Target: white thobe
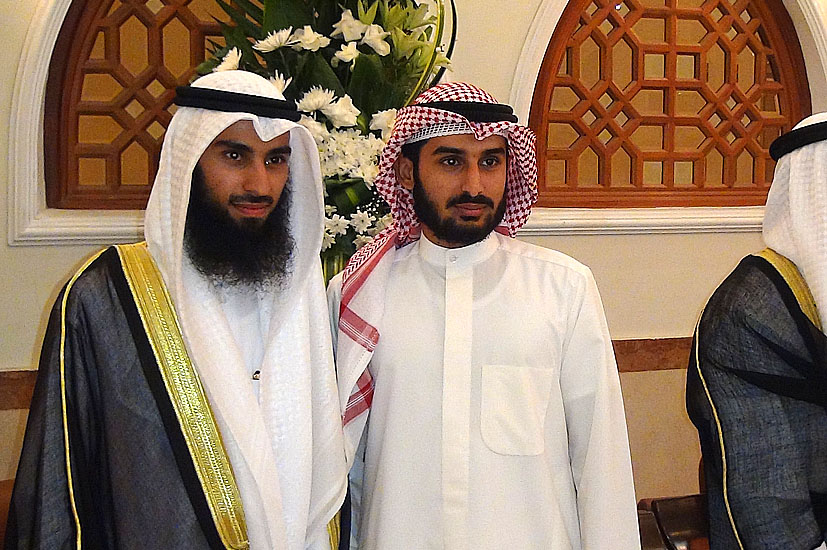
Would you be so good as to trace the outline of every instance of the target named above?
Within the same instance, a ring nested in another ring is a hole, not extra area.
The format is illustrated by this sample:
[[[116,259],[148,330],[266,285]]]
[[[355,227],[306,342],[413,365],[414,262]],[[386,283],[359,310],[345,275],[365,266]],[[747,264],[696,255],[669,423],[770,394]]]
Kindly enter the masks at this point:
[[[560,253],[494,234],[480,243],[457,249],[443,249],[424,238],[395,252],[386,294],[375,298],[385,302],[379,343],[369,365],[376,387],[366,432],[363,493],[358,531],[361,550],[424,549],[628,549],[640,549],[627,434],[617,372],[601,302],[592,276],[587,267]],[[332,289],[335,312],[337,288]]]

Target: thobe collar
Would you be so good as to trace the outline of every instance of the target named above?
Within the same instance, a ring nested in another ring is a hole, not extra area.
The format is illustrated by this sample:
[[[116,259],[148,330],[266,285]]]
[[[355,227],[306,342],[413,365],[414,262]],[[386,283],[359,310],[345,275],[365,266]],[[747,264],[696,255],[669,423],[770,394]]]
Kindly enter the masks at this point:
[[[449,266],[459,268],[473,266],[490,258],[499,246],[497,235],[492,232],[486,238],[479,242],[459,248],[446,248],[432,242],[423,234],[419,241],[419,253],[424,261],[436,267],[445,267]]]

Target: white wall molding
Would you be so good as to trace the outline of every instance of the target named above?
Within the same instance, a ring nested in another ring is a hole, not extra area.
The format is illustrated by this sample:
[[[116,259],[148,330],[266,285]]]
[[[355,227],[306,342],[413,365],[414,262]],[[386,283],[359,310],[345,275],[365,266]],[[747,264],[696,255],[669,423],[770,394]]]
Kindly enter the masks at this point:
[[[10,115],[8,163],[10,179],[8,189],[8,244],[13,245],[79,244],[108,243],[134,240],[143,234],[142,225],[143,215],[141,211],[110,211],[62,210],[47,208],[45,200],[45,187],[43,169],[43,128],[44,104],[49,65],[56,40],[72,0],[41,0],[34,12],[24,43],[16,75]]]
[[[562,235],[611,235],[685,233],[760,232],[763,216],[764,206],[753,207],[715,208],[711,207],[695,208],[587,209],[563,208],[540,208],[534,209],[527,223],[520,231],[520,235],[531,236]]]
[[[739,232],[760,231],[764,207],[739,207],[735,208],[668,208],[606,209],[536,208],[521,234],[548,235],[674,233]],[[567,0],[543,0],[539,6],[525,39],[515,71],[509,98],[510,102],[521,121],[527,121],[538,75],[551,37],[567,4]],[[822,0],[782,0],[789,11],[804,50],[810,88],[816,107],[827,82],[827,3]],[[811,44],[817,54],[809,55],[804,43]]]

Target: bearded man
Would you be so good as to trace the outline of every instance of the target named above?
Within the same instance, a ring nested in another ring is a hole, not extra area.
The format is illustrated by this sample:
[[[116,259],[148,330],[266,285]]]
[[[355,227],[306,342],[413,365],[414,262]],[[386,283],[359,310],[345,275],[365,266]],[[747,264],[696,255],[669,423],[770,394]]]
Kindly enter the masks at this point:
[[[60,293],[50,318],[11,505],[6,548],[79,548],[295,549],[336,547],[335,522],[328,527],[343,499],[346,486],[346,467],[319,255],[322,237],[323,205],[318,153],[309,131],[297,124],[298,112],[266,79],[246,71],[212,73],[177,91],[177,110],[167,131],[145,219],[145,242],[108,248],[87,261]]]
[[[628,442],[616,364],[597,288],[589,269],[561,253],[513,239],[537,197],[535,138],[528,128],[518,125],[512,110],[472,84],[448,83],[429,89],[398,114],[393,133],[382,154],[376,187],[390,205],[395,223],[358,252],[327,290],[336,331],[339,395],[344,409],[347,460],[365,463],[352,471],[355,541],[361,549],[555,549],[640,548]]]
[[[763,225],[764,251],[745,257],[715,291],[706,306],[697,327],[687,377],[687,411],[699,434],[703,456],[710,527],[710,547],[714,550],[732,549],[827,549],[827,346],[822,317],[827,309],[827,146],[827,113],[818,113],[803,120],[790,132],[773,141],[769,153],[777,162],[767,201]]]

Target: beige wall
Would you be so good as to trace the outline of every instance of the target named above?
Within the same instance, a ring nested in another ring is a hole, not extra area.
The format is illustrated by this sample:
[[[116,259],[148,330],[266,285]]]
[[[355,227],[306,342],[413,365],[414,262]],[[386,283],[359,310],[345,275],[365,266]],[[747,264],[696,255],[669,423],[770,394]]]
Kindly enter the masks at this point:
[[[689,336],[702,304],[717,284],[743,255],[762,247],[759,233],[707,233],[695,234],[532,237],[530,241],[564,251],[590,266],[600,287],[613,339]],[[683,409],[683,370],[623,374],[622,379],[639,498],[696,492],[698,451],[694,433]],[[35,368],[48,308],[66,277],[97,246],[8,247],[6,223],[0,230],[0,326],[4,327],[0,348],[0,371]],[[458,0],[459,32],[454,58],[454,80],[467,80],[483,86],[503,101],[508,100],[514,73],[530,25],[541,1]],[[14,79],[10,77],[19,61],[24,37],[37,2],[20,0],[4,0],[0,5],[5,47],[0,49],[0,65],[6,68],[7,77],[0,80],[0,202],[7,213],[7,189],[9,185],[8,126]],[[0,441],[19,441],[19,415],[9,412],[0,419]],[[18,451],[18,443],[0,448],[0,478],[6,477]],[[824,108],[825,99],[816,95],[817,108]],[[804,43],[806,56],[814,55],[811,45]]]

